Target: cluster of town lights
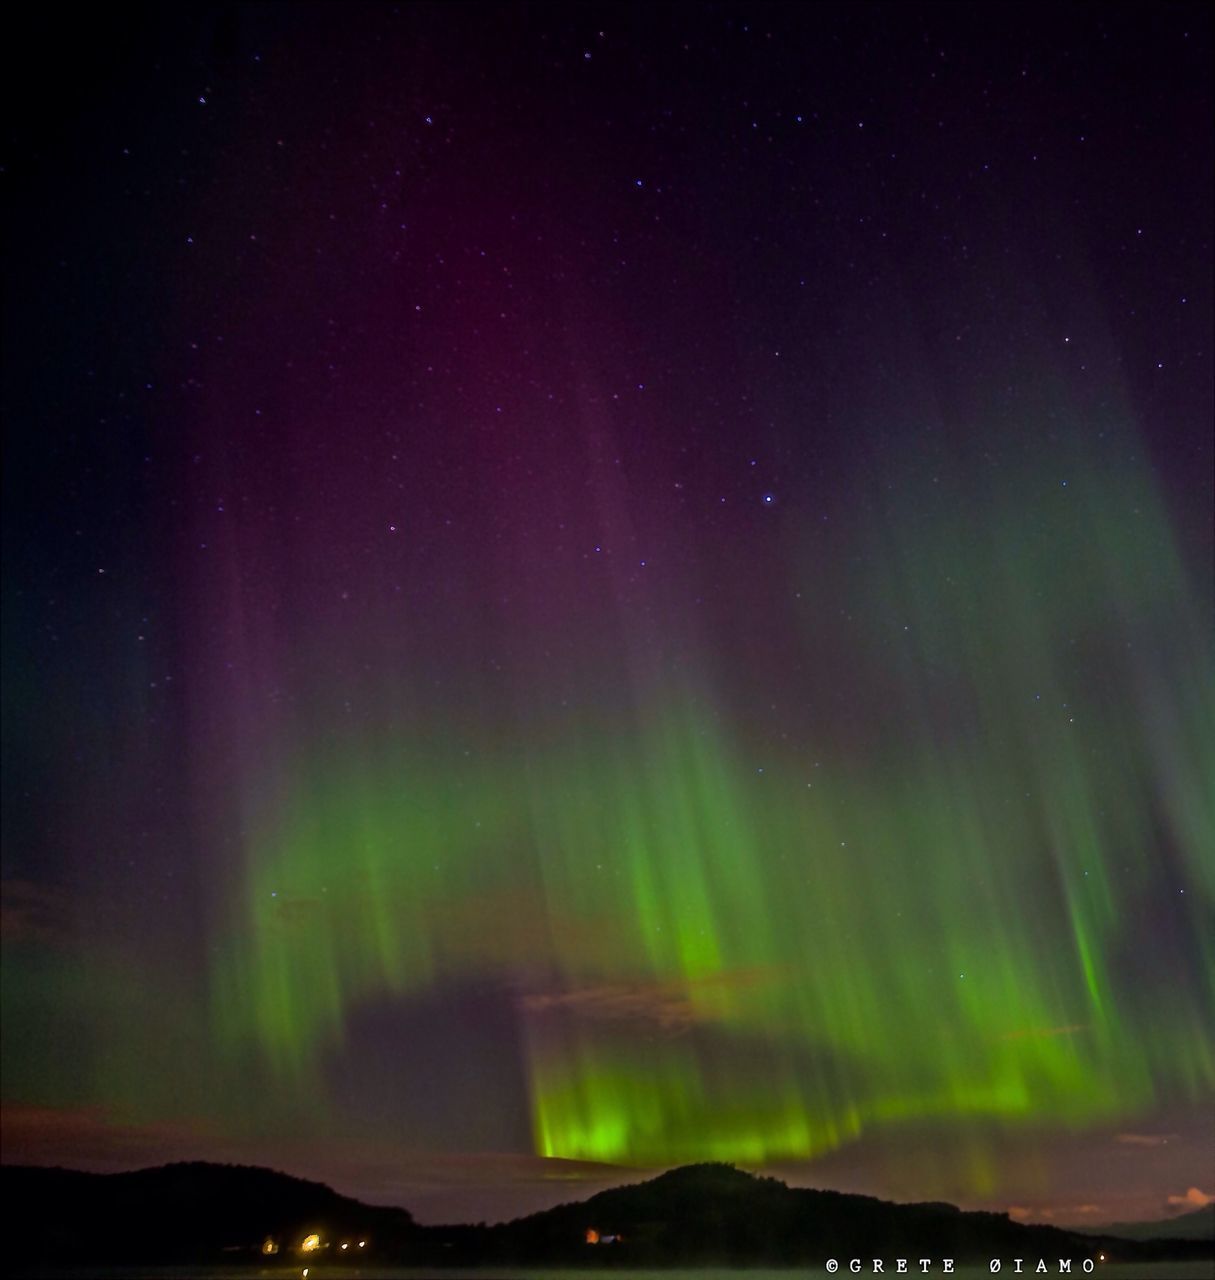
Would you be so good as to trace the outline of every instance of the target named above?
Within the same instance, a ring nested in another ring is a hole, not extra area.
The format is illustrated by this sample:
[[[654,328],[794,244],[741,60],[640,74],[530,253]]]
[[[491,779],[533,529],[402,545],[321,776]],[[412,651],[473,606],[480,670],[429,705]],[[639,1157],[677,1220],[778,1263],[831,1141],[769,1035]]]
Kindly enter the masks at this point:
[[[311,1252],[323,1248],[323,1243],[318,1233],[312,1233],[305,1237],[300,1246],[302,1252]],[[350,1241],[344,1241],[338,1246],[342,1250],[350,1249]],[[366,1240],[359,1240],[356,1247],[362,1249],[366,1247]]]
[[[298,1247],[301,1253],[311,1254],[321,1249],[330,1247],[330,1242],[322,1241],[320,1234],[315,1232],[309,1234],[303,1238]],[[262,1246],[262,1253],[268,1256],[278,1253],[279,1246],[273,1237],[267,1236]],[[339,1245],[339,1250],[348,1251],[351,1247],[351,1241],[342,1241]],[[365,1249],[368,1242],[364,1239],[356,1241],[356,1248]],[[302,1272],[303,1280],[307,1280],[311,1268],[303,1267]]]

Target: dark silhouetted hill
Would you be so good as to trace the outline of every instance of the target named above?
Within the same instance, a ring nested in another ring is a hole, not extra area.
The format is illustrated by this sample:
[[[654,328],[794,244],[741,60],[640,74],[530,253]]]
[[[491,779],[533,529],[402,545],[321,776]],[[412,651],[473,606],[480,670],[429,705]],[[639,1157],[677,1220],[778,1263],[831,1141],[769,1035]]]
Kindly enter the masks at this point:
[[[894,1204],[869,1197],[808,1189],[795,1189],[774,1178],[757,1177],[720,1163],[682,1167],[643,1183],[604,1191],[584,1202],[565,1205],[470,1235],[467,1228],[427,1229],[417,1243],[428,1252],[423,1262],[455,1261],[512,1265],[517,1263],[640,1266],[822,1266],[828,1258],[948,1258],[985,1262],[993,1257],[1047,1259],[1095,1257],[1099,1252],[1122,1260],[1204,1256],[1200,1245],[1135,1245],[1103,1237],[1081,1236],[1051,1227],[1017,1224],[1003,1214],[963,1212],[948,1203]],[[588,1231],[600,1237],[597,1244],[587,1243]]]
[[[1003,1214],[963,1212],[947,1203],[894,1204],[859,1195],[795,1188],[718,1163],[691,1166],[500,1225],[419,1227],[405,1210],[367,1206],[323,1186],[261,1168],[182,1163],[126,1174],[100,1175],[53,1169],[4,1166],[0,1183],[7,1220],[21,1225],[9,1234],[7,1252],[16,1265],[141,1263],[248,1264],[268,1235],[282,1246],[278,1261],[300,1260],[299,1243],[315,1231],[323,1246],[308,1258],[327,1265],[342,1260],[341,1240],[368,1239],[367,1262],[420,1266],[543,1265],[608,1267],[721,1266],[822,1267],[828,1258],[984,1261],[994,1258],[1046,1259],[1053,1270],[1059,1259],[1105,1256],[1110,1260],[1140,1261],[1211,1256],[1211,1242],[1153,1240],[1136,1242],[1015,1223]]]
[[[1114,1236],[1125,1239],[1138,1240],[1196,1240],[1215,1241],[1215,1203],[1193,1211],[1167,1219],[1146,1222],[1114,1224],[1106,1226],[1090,1228],[1077,1228],[1082,1234]]]
[[[20,1225],[9,1233],[5,1252],[15,1260],[65,1263],[210,1261],[228,1255],[249,1260],[269,1235],[287,1251],[312,1231],[329,1236],[360,1233],[373,1239],[377,1250],[400,1251],[417,1228],[406,1210],[372,1207],[342,1196],[326,1186],[262,1168],[198,1163],[173,1164],[134,1172],[102,1175],[55,1168],[0,1166],[0,1196],[7,1222]]]

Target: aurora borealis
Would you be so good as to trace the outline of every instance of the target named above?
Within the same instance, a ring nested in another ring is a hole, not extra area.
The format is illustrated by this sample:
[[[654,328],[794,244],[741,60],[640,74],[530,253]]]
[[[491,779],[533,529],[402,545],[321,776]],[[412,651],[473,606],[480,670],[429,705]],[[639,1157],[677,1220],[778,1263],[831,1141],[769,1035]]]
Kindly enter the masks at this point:
[[[3,1092],[6,1158],[103,1168],[199,1157],[267,1163],[435,1218],[504,1216],[675,1164],[712,1158],[893,1198],[940,1198],[1062,1221],[1152,1217],[1215,1194],[1209,1166],[1215,1079],[1215,677],[1212,620],[1211,31],[1202,7],[971,11],[956,7],[280,7],[267,4],[75,29],[31,116],[10,137],[5,364]],[[52,28],[32,19],[18,50],[46,50]]]

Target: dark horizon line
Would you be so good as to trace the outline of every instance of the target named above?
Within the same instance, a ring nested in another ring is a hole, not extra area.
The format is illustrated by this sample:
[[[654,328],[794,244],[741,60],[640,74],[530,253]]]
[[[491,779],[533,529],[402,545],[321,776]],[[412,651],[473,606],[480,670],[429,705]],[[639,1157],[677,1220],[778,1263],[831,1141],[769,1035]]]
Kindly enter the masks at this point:
[[[774,1181],[789,1190],[902,1207],[945,1207],[961,1214],[981,1214],[1002,1217],[1017,1226],[1038,1227],[1089,1235],[1112,1234],[1115,1228],[1143,1228],[1166,1225],[1208,1212],[1215,1216],[1215,1202],[1180,1210],[1164,1217],[1067,1226],[1047,1220],[1014,1218],[1009,1209],[965,1208],[951,1201],[936,1199],[898,1200],[865,1193],[820,1186],[793,1186],[777,1175],[755,1171],[728,1161],[715,1160],[673,1165],[649,1171],[632,1169],[646,1174],[635,1182],[616,1183],[594,1190],[584,1197],[558,1201],[556,1204],[495,1222],[478,1221],[421,1223],[414,1218],[415,1226],[425,1230],[508,1226],[563,1207],[586,1203],[600,1194],[631,1187],[640,1187],[675,1173],[699,1169],[729,1169],[757,1182],[763,1180]],[[175,1169],[212,1169],[253,1171],[324,1189],[342,1200],[370,1208],[407,1213],[413,1219],[413,1210],[402,1204],[362,1200],[314,1177],[306,1177],[267,1165],[200,1159],[182,1159],[118,1170],[105,1171],[82,1169],[60,1164],[42,1164],[9,1161],[0,1154],[0,1170],[36,1170],[85,1177],[114,1178],[155,1173]],[[631,1166],[603,1165],[605,1169],[629,1172]],[[584,1160],[567,1163],[587,1164]]]

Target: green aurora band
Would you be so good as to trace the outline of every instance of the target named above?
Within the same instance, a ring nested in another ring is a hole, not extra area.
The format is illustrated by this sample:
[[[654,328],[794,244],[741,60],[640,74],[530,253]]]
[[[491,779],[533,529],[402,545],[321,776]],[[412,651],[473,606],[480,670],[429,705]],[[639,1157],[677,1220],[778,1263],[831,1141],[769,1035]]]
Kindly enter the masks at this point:
[[[245,870],[212,975],[216,1029],[234,1054],[254,1046],[285,1086],[306,1089],[367,1001],[414,998],[462,981],[493,980],[517,1010],[527,1062],[535,1152],[547,1156],[655,1165],[710,1158],[753,1163],[815,1156],[883,1126],[955,1119],[958,1125],[1083,1128],[1143,1113],[1164,1100],[1202,1100],[1215,1089],[1215,947],[1210,926],[1215,895],[1215,701],[1207,632],[1161,504],[1137,473],[1087,466],[1066,485],[1033,477],[988,482],[981,526],[928,504],[929,473],[884,500],[885,531],[860,545],[848,606],[860,617],[852,685],[880,689],[881,711],[865,711],[872,749],[836,751],[825,741],[758,756],[706,680],[669,681],[613,715],[586,712],[570,727],[531,730],[511,749],[431,734],[296,749],[277,800],[251,819]],[[841,588],[807,558],[794,572],[809,662],[817,624],[810,601],[837,599]],[[998,1176],[978,1137],[966,1171],[975,1191],[992,1191]],[[1158,929],[1171,930],[1172,947],[1140,947]]]

